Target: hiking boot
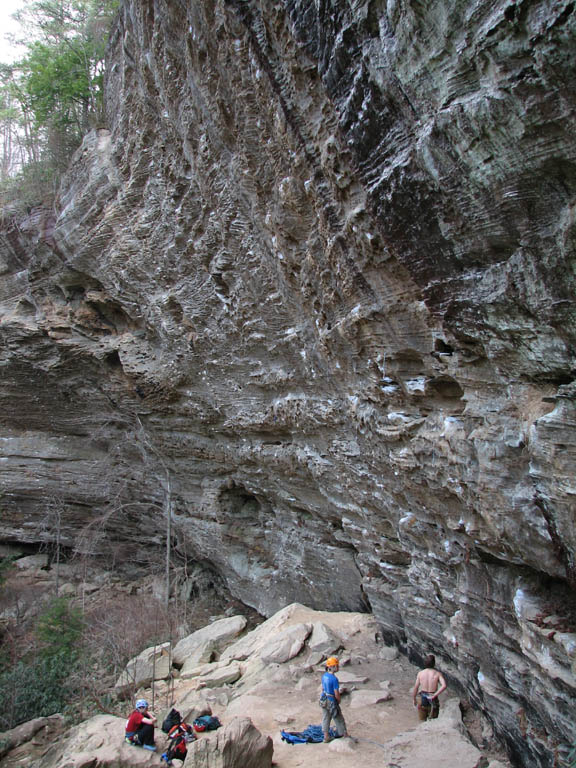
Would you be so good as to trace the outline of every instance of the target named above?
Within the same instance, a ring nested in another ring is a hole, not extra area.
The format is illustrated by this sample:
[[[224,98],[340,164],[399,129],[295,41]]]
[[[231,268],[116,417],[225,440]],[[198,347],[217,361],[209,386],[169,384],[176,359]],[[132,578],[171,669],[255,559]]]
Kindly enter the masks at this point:
[[[143,744],[142,747],[147,750],[150,751],[154,752],[156,751],[156,747],[155,745],[151,745]]]

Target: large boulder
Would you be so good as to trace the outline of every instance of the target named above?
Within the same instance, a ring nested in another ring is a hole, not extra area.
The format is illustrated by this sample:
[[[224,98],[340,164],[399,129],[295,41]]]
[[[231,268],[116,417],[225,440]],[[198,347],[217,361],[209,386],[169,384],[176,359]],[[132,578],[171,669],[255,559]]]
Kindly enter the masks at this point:
[[[234,663],[223,665],[217,663],[191,669],[188,673],[183,671],[182,675],[182,679],[197,678],[206,687],[213,688],[231,684],[235,682],[241,677],[242,673],[240,666]]]
[[[48,555],[43,553],[18,558],[15,562],[16,567],[21,570],[35,570],[48,567]]]
[[[195,768],[249,768],[272,768],[273,744],[271,737],[262,735],[255,727],[249,718],[234,718],[223,728],[211,733],[209,737],[200,739],[190,746],[188,759]]]
[[[116,683],[115,688],[125,689],[130,687],[135,689],[148,686],[154,680],[163,680],[171,676],[171,661],[170,650],[171,644],[168,642],[147,648],[136,657],[130,660]]]
[[[387,702],[393,699],[392,693],[387,689],[373,690],[368,690],[354,691],[351,695],[351,707],[355,709],[371,707],[383,702]]]
[[[266,663],[283,663],[293,658],[298,655],[304,646],[305,642],[311,631],[311,624],[298,624],[288,628],[269,641],[260,653],[260,658]]]
[[[0,761],[13,749],[34,739],[37,744],[40,741],[50,741],[52,738],[63,730],[64,720],[63,715],[57,714],[52,716],[36,718],[19,725],[14,728],[3,733],[0,740]]]
[[[71,729],[65,738],[60,739],[38,760],[29,764],[28,768],[126,768],[134,766],[158,766],[158,754],[129,745],[124,741],[125,719],[109,715],[97,715]]]
[[[241,638],[224,650],[221,656],[221,660],[245,660],[257,655],[267,655],[272,643],[276,643],[280,632],[296,625],[312,623],[310,619],[317,619],[326,615],[325,613],[316,611],[298,603],[292,603],[276,613],[249,633]]]
[[[329,656],[336,653],[343,645],[342,639],[323,622],[315,622],[312,629],[312,633],[308,640],[308,646],[311,651],[320,653],[325,656]]]
[[[480,750],[473,745],[464,733],[458,700],[452,699],[443,706],[438,719],[423,723],[417,728],[401,733],[385,744],[387,765],[397,764],[407,768],[421,768],[422,764],[429,768],[446,768],[447,764],[461,768],[477,768],[482,757]]]
[[[219,652],[243,631],[248,621],[244,616],[237,615],[231,617],[218,620],[196,631],[178,642],[173,651],[173,663],[177,666],[183,666],[189,660],[194,663],[209,662],[213,654]]]

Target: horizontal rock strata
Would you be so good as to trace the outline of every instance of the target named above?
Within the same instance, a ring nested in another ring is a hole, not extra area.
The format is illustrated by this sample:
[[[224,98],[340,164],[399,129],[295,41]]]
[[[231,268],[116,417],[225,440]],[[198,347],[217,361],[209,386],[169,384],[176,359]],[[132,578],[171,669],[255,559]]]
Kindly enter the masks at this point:
[[[570,2],[468,2],[319,4],[208,0],[200,4],[125,0],[110,43],[107,90],[108,129],[90,133],[72,164],[55,210],[34,209],[26,219],[4,221],[0,246],[0,408],[1,538],[7,542],[49,543],[138,567],[162,560],[168,509],[174,545],[184,557],[205,565],[235,596],[267,616],[294,599],[319,609],[372,611],[385,635],[416,660],[433,650],[449,679],[486,713],[520,765],[553,766],[558,749],[576,739],[573,717],[576,647],[574,485],[576,462],[574,339],[574,206],[576,182],[574,114],[574,5]]]

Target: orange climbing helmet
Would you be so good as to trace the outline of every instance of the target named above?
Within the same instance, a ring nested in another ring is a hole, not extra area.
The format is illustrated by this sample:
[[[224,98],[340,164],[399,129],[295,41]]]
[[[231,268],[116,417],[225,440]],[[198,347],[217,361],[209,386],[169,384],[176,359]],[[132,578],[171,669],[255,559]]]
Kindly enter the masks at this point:
[[[339,661],[337,657],[331,656],[326,660],[325,665],[327,667],[334,667],[339,665]]]

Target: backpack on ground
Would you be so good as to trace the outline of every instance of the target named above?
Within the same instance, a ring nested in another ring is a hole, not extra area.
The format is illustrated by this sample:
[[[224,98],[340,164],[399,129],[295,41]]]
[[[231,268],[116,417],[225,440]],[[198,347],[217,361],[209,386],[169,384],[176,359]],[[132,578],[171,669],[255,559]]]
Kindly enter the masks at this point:
[[[172,708],[164,720],[162,724],[161,728],[164,733],[169,733],[172,728],[176,725],[179,725],[182,721],[181,715],[176,709]]]
[[[220,721],[217,717],[209,715],[205,715],[197,718],[193,721],[193,726],[195,731],[200,732],[214,730],[218,728],[222,725]]]
[[[192,726],[184,722],[174,725],[168,734],[169,745],[165,752],[161,755],[161,760],[165,762],[168,766],[172,766],[172,760],[176,758],[183,762],[186,757],[188,744],[194,741],[196,737]]]

